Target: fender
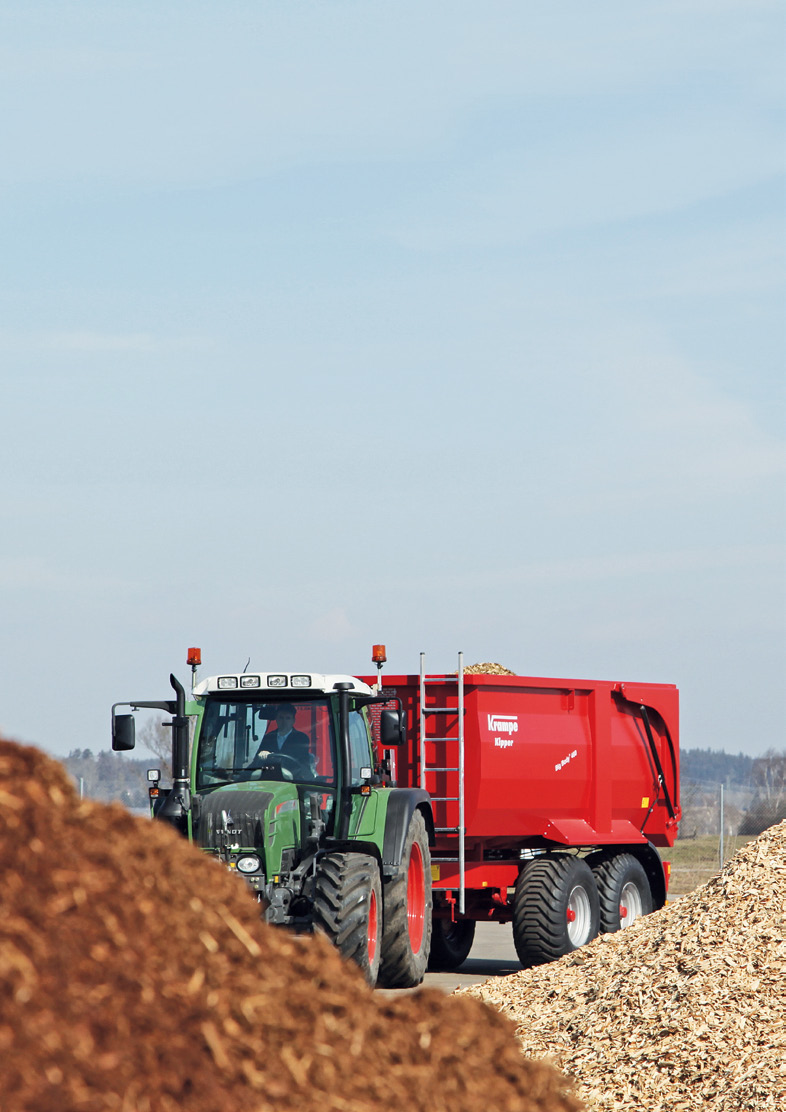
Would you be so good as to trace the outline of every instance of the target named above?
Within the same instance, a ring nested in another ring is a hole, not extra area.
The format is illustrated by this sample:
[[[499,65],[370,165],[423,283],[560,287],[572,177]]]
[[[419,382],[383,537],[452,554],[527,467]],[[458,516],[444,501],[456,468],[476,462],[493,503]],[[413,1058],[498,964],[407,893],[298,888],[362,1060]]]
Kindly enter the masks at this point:
[[[381,872],[383,867],[378,846],[370,841],[351,839],[342,840],[335,838],[327,838],[323,846],[315,856],[319,857],[326,853],[353,853],[364,854],[374,859],[378,863]]]
[[[430,794],[425,789],[419,788],[391,789],[386,815],[386,822],[383,847],[383,877],[390,877],[396,874],[400,866],[406,838],[412,816],[417,809],[421,810],[424,816],[430,845],[435,844],[435,833]]]

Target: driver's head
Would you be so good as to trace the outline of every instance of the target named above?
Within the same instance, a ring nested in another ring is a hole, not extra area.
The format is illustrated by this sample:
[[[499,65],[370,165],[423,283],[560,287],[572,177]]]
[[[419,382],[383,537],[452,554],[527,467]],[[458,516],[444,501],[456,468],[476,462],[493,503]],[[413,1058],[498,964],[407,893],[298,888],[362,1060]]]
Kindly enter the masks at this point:
[[[278,729],[283,733],[287,733],[293,728],[295,719],[296,712],[293,704],[283,704],[277,709],[276,716],[276,721]]]

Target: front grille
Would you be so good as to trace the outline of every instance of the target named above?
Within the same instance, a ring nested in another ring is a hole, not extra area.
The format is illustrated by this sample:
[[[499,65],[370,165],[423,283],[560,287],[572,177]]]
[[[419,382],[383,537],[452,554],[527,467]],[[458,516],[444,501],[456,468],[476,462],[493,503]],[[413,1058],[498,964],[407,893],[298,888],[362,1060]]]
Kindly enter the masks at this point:
[[[267,809],[273,798],[272,793],[261,790],[226,791],[218,790],[201,797],[194,838],[199,846],[206,848],[220,848],[225,825],[222,812],[226,813],[229,826],[242,832],[236,837],[242,847],[264,849],[264,820]]]

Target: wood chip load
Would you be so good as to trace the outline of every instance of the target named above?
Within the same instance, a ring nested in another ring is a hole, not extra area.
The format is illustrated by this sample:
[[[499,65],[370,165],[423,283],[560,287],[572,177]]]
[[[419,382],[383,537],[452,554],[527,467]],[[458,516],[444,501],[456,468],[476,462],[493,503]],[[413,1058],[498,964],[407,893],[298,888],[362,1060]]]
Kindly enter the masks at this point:
[[[432,989],[391,999],[373,994],[358,971],[321,937],[297,937],[263,924],[247,887],[164,825],[133,817],[124,808],[79,800],[61,766],[37,751],[0,740],[0,1110],[8,1112],[376,1112],[391,1109],[445,1112],[580,1112],[565,1080],[548,1065],[523,1059],[508,1021],[478,1001],[446,997]]]
[[[619,933],[601,936],[588,946],[551,964],[459,991],[490,1003],[515,1022],[524,1053],[551,1060],[578,1080],[578,1092],[596,1112],[699,1112],[782,1112],[786,1107],[786,821],[770,829],[738,853],[711,882]]]
[[[484,662],[466,666],[464,669],[464,674],[484,674],[507,675],[513,675],[517,674],[506,668],[500,664],[491,662]]]

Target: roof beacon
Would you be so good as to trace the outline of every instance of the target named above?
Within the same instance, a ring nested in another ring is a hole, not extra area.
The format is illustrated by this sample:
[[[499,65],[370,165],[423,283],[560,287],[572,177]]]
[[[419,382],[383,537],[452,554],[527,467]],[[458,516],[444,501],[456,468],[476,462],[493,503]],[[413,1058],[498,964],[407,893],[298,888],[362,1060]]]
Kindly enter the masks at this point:
[[[372,647],[372,662],[376,664],[377,668],[377,680],[376,689],[378,693],[382,691],[382,666],[387,661],[385,644],[377,644]]]

